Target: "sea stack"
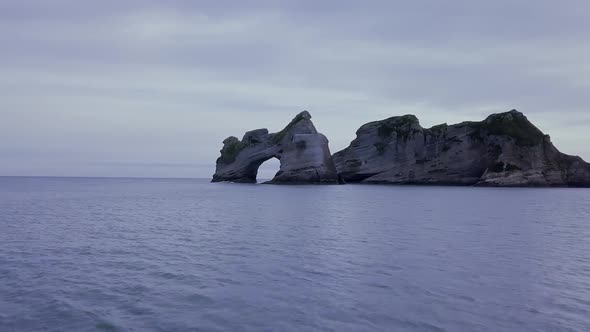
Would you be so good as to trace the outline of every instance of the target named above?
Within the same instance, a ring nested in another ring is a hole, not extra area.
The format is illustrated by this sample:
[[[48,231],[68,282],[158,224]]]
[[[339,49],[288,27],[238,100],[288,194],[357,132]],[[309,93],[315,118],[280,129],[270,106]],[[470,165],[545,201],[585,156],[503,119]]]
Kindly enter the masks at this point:
[[[267,182],[273,184],[338,184],[338,177],[328,145],[328,139],[322,134],[317,131],[311,120],[311,115],[305,110],[296,116],[284,129],[276,133],[269,133],[267,129],[259,129],[246,132],[241,140],[232,136],[224,140],[221,155],[217,160],[215,173],[212,182],[220,182],[224,181],[246,183],[255,183],[258,169],[262,163],[272,158],[277,158],[280,162],[280,169],[271,181]]]
[[[365,124],[356,132],[356,137],[347,148],[333,155],[333,159],[340,177],[345,181],[351,183],[417,184],[496,186],[557,186],[590,187],[590,165],[578,157],[566,155],[558,151],[551,142],[550,137],[539,130],[520,112],[513,110],[508,112],[491,115],[482,122],[465,122],[453,125],[442,124],[428,129],[422,128],[417,118],[413,115],[398,116]]]

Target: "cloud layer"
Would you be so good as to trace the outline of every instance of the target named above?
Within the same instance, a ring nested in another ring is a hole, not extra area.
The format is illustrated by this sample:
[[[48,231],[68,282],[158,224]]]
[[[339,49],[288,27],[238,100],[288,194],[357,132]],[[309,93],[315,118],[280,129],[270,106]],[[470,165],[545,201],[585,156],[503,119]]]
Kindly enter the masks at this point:
[[[279,131],[298,111],[309,109],[318,128],[330,138],[332,151],[344,148],[362,123],[396,115],[415,113],[424,125],[482,119],[490,113],[518,108],[549,135],[562,151],[590,159],[589,135],[590,47],[590,3],[583,1],[458,1],[145,1],[16,0],[0,2],[0,71],[0,112],[0,175],[158,176],[210,177],[223,138],[261,127]]]

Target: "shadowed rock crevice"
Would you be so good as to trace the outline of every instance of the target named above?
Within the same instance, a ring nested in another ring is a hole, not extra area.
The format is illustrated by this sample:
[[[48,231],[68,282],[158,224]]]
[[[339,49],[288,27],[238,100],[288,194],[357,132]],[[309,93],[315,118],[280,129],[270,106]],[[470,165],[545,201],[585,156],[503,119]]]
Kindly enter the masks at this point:
[[[427,129],[421,127],[417,118],[412,115],[399,116],[365,124],[356,132],[357,138],[353,140],[348,148],[334,154],[333,158],[340,177],[347,182],[409,184],[470,185],[493,186],[590,186],[590,164],[584,162],[581,158],[562,154],[554,147],[549,138],[536,127],[520,112],[514,110],[505,113],[495,114],[480,122],[465,122],[454,125],[443,124]]]
[[[267,129],[259,129],[247,132],[241,140],[232,136],[223,141],[224,146],[221,151],[221,156],[217,159],[216,170],[212,182],[226,181],[248,183],[255,183],[259,167],[266,161],[272,158],[277,158],[280,162],[280,169],[269,183],[297,183],[306,184],[325,183],[329,184],[338,182],[338,178],[328,145],[327,137],[318,132],[311,121],[311,115],[305,110],[299,114],[282,130],[276,133],[269,133]]]

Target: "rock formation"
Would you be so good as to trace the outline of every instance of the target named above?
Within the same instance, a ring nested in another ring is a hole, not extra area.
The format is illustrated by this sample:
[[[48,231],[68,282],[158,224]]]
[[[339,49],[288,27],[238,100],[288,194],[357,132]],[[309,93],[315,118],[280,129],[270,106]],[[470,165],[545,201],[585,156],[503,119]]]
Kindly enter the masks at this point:
[[[533,125],[522,113],[513,110],[505,113],[494,114],[481,122],[465,122],[453,125],[443,124],[427,129],[421,127],[417,118],[412,115],[399,116],[365,124],[356,132],[357,138],[351,142],[349,147],[337,153],[333,157],[337,170],[342,179],[347,182],[409,184],[470,185],[495,186],[590,186],[590,165],[578,157],[570,156],[560,153],[551,143],[550,138]]]
[[[280,160],[280,169],[270,183],[299,183],[303,184],[328,183],[337,183],[338,179],[335,167],[329,150],[327,138],[316,130],[311,120],[311,115],[305,111],[296,116],[284,129],[277,133],[269,134],[268,129],[259,129],[246,132],[241,141],[235,137],[230,137],[224,140],[221,155],[217,160],[216,169],[212,182],[229,181],[234,182],[255,183],[259,166],[264,162],[274,157]]]

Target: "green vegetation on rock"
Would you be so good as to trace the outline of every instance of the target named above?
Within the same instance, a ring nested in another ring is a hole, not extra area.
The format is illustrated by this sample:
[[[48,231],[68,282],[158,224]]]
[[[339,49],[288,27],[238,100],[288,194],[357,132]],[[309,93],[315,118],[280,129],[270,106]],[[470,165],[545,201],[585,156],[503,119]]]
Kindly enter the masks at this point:
[[[418,119],[413,115],[405,115],[403,116],[390,118],[379,122],[377,129],[378,136],[382,138],[390,138],[395,132],[398,138],[407,139],[412,132],[413,134],[412,126],[419,123]]]
[[[446,123],[442,123],[444,124],[437,125],[430,128],[430,131],[434,133],[435,134],[439,134],[447,130],[448,126]]]
[[[227,143],[227,145],[223,148],[221,157],[220,158],[223,162],[227,164],[232,163],[236,160],[236,158],[239,154],[246,146],[246,144],[236,140],[237,141],[232,141]]]
[[[298,114],[284,129],[277,133],[273,134],[272,141],[274,143],[278,143],[282,141],[282,140],[289,131],[299,122],[309,117],[309,112],[308,114],[305,110],[304,112]]]
[[[466,122],[462,124],[473,128],[473,132],[468,135],[473,139],[476,139],[482,141],[485,134],[489,135],[506,136],[513,138],[516,142],[516,144],[523,146],[534,146],[542,143],[545,135],[528,120],[524,115],[516,111],[512,111],[507,113],[497,114],[492,115],[482,122]]]
[[[513,137],[517,143],[526,146],[532,146],[540,144],[543,142],[543,133],[527,120],[525,116],[519,115],[509,116],[503,115],[505,116],[494,116],[487,119],[483,124],[488,133],[492,135],[503,135]]]

